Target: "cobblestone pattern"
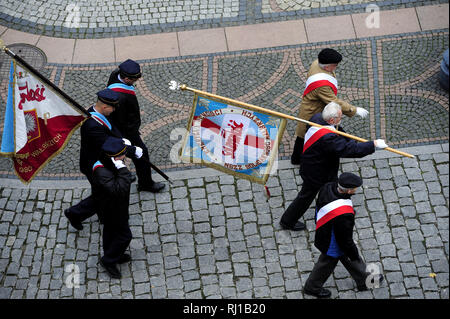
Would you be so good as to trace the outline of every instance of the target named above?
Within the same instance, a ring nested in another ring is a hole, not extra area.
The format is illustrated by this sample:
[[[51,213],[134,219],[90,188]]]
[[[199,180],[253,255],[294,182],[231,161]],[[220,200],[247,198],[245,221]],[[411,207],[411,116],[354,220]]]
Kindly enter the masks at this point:
[[[190,92],[175,92],[168,90],[168,82],[174,79],[189,86],[296,116],[298,111],[309,65],[323,47],[333,47],[342,52],[344,58],[337,71],[339,83],[339,96],[355,105],[363,107],[370,111],[368,120],[357,117],[343,119],[343,125],[349,133],[368,139],[385,138],[391,146],[407,146],[426,145],[448,141],[448,93],[440,88],[437,78],[439,71],[440,56],[448,46],[448,31],[442,32],[425,32],[416,34],[386,37],[363,40],[340,41],[275,48],[177,58],[140,61],[143,68],[143,78],[137,82],[137,94],[142,110],[141,134],[149,148],[152,161],[165,170],[180,170],[192,166],[177,162],[174,154],[186,128],[193,97]],[[86,108],[95,102],[95,93],[104,87],[111,71],[118,66],[114,64],[90,65],[65,65],[51,64],[42,70],[43,74],[55,83]],[[79,148],[79,130],[72,137],[64,151],[56,157],[38,174],[38,178],[50,178],[61,179],[84,178],[78,170]],[[280,159],[290,157],[296,123],[289,120],[280,148]],[[0,160],[0,176],[13,177],[11,161],[3,156]],[[7,81],[4,77],[1,82],[0,98],[3,106],[6,100]],[[0,112],[0,125],[3,125],[4,114]],[[358,64],[358,73],[353,69]],[[408,71],[412,65],[411,76]]]
[[[260,185],[226,175],[193,178],[176,181],[161,194],[137,193],[135,183],[132,187],[130,206],[130,221],[133,237],[130,248],[132,263],[119,266],[124,277],[120,280],[110,279],[98,262],[102,253],[101,228],[95,216],[84,223],[84,229],[78,233],[71,228],[63,214],[63,210],[88,195],[89,189],[68,188],[48,189],[22,189],[0,188],[0,272],[0,298],[27,298],[34,299],[63,298],[154,298],[180,298],[187,299],[212,298],[311,298],[302,294],[302,288],[318,256],[318,250],[313,246],[314,234],[314,207],[310,208],[304,217],[308,231],[296,232],[281,230],[278,223],[283,211],[295,197],[301,184],[297,169],[287,168],[278,171],[276,176],[270,177],[268,184],[272,197],[267,201]],[[447,299],[449,286],[449,230],[448,226],[449,188],[449,161],[447,144],[444,152],[419,155],[416,160],[398,157],[369,160],[346,160],[341,165],[341,170],[354,172],[363,178],[364,186],[353,198],[356,214],[356,226],[354,238],[365,261],[377,265],[387,280],[379,288],[363,292],[356,292],[355,284],[343,266],[339,265],[325,285],[332,293],[333,298],[346,299],[383,299],[390,298]],[[75,273],[73,269],[79,269],[79,288],[71,286]]]
[[[20,1],[7,0],[0,2],[0,25],[25,32],[65,38],[103,38],[157,33],[252,24],[268,22],[366,12],[367,0],[306,1],[296,0],[224,0],[220,1],[200,0],[145,1],[141,0],[110,2],[103,0],[75,1],[63,0],[53,0],[49,1],[31,0]],[[448,3],[448,0],[389,0],[375,2],[381,10],[389,10],[401,8],[443,3]]]

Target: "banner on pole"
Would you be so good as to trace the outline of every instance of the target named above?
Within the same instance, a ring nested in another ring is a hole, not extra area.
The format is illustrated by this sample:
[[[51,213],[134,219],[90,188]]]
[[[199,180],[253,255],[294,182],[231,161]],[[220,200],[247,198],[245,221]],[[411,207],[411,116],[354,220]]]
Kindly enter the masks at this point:
[[[191,163],[199,163],[219,170],[231,175],[258,183],[265,184],[269,176],[272,166],[278,155],[278,147],[286,125],[286,119],[261,112],[256,112],[236,103],[232,104],[219,98],[206,97],[195,92],[193,105],[186,133],[180,153],[181,161]]]
[[[8,94],[5,113],[5,118],[0,151],[0,155],[11,157],[16,174],[22,182],[29,183],[40,170],[54,157],[62,151],[73,133],[83,122],[86,116],[69,102],[59,93],[50,86],[45,83],[35,74],[17,61],[13,60],[10,67]]]

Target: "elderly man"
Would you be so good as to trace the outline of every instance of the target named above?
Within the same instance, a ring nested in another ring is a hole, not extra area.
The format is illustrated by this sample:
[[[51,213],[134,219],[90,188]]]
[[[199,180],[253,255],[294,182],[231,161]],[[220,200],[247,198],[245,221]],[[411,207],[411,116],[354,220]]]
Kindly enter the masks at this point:
[[[382,139],[360,143],[333,132],[340,123],[342,118],[342,110],[339,104],[331,101],[324,109],[322,113],[317,114],[312,117],[310,121],[328,128],[318,128],[311,125],[306,134],[300,168],[300,174],[303,181],[302,188],[298,195],[287,209],[281,218],[280,223],[283,229],[287,229],[297,231],[305,229],[305,225],[297,220],[304,214],[311,204],[321,187],[328,182],[336,181],[341,157],[348,158],[361,158],[374,152],[376,148],[382,149],[387,147],[386,143]],[[339,131],[345,132],[340,126]]]
[[[368,115],[368,111],[360,107],[356,107],[338,98],[337,99],[338,83],[336,78],[335,71],[342,58],[341,54],[330,48],[324,48],[318,55],[318,59],[313,62],[308,72],[306,86],[301,103],[298,117],[305,120],[309,121],[314,114],[320,113],[327,104],[331,102],[337,102],[342,108],[342,112],[347,116],[351,117],[356,114],[364,118]],[[295,131],[296,138],[293,152],[291,158],[291,163],[295,165],[300,164],[300,160],[306,131],[306,123],[299,122]]]
[[[316,210],[316,224],[315,245],[321,253],[318,260],[304,286],[304,293],[320,298],[329,298],[332,293],[327,289],[323,288],[324,284],[334,270],[339,260],[349,272],[357,284],[357,290],[362,291],[376,287],[383,280],[383,276],[379,274],[369,277],[370,273],[366,271],[366,265],[360,256],[357,247],[353,240],[353,233],[355,213],[351,199],[351,197],[362,184],[362,179],[353,173],[344,173],[339,176],[338,182],[331,182],[324,185],[321,189],[318,196]]]

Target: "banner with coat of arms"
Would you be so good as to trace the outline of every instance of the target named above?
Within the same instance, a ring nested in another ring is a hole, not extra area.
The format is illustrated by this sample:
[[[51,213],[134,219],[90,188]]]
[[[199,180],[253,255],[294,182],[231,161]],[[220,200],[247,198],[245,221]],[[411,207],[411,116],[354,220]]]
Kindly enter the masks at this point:
[[[262,112],[257,112],[235,103],[195,93],[193,106],[187,128],[188,132],[184,139],[180,153],[183,162],[198,163],[217,169],[226,173],[258,183],[265,184],[269,176],[274,161],[278,153],[278,146],[283,135],[286,124],[286,119]]]
[[[14,59],[11,63],[8,92],[0,155],[12,157],[14,169],[16,174],[22,182],[29,183],[38,172],[55,156],[63,149],[72,134],[82,123],[86,117],[62,96],[51,87],[45,83],[31,71]]]

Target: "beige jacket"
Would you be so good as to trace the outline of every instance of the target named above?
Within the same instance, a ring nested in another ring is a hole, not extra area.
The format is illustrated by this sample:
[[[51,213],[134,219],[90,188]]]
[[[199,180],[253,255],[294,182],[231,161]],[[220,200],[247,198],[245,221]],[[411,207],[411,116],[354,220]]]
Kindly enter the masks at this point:
[[[341,106],[343,112],[346,116],[353,117],[356,113],[356,107],[338,98],[334,93],[331,87],[327,86],[322,86],[310,92],[302,98],[298,117],[309,121],[314,114],[322,112],[322,111],[327,104],[333,101],[337,103]],[[335,72],[329,72],[319,67],[317,58],[312,64],[308,72],[307,77],[311,76],[318,73],[326,73],[336,78]],[[298,122],[295,135],[301,138],[304,138],[306,131],[307,124],[300,122]]]

